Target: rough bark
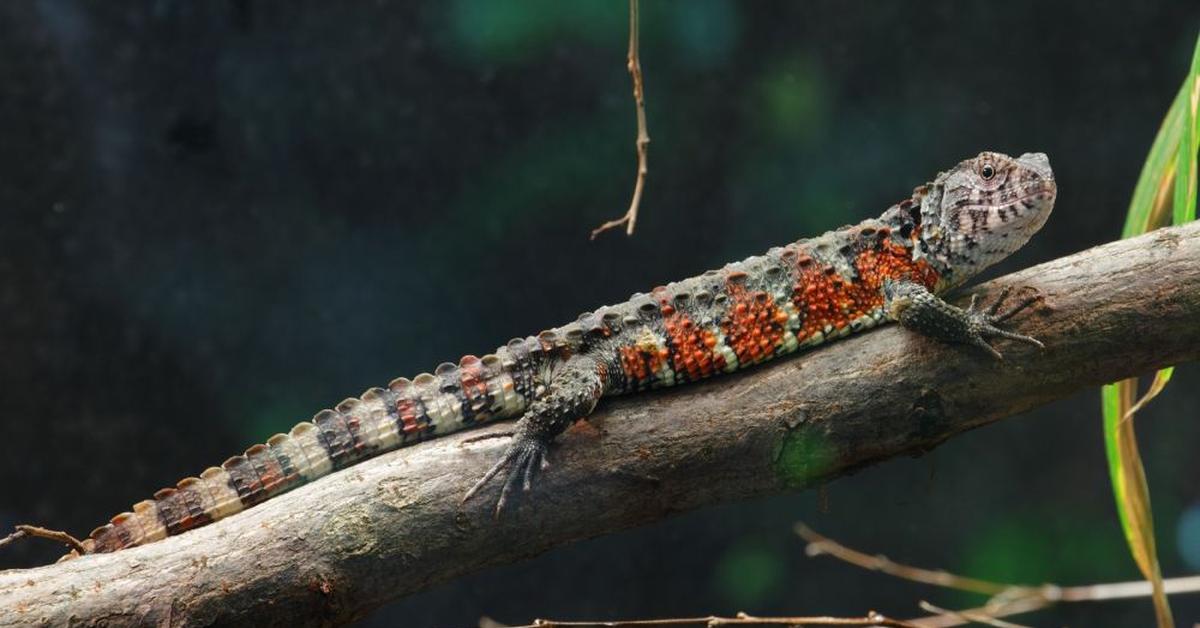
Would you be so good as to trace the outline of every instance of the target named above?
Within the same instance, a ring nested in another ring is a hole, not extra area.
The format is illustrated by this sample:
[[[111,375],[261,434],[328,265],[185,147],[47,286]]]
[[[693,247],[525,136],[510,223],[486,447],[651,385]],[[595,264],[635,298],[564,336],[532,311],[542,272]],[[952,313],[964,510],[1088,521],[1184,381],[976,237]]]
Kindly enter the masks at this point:
[[[491,512],[495,489],[464,505],[460,498],[500,452],[504,439],[464,442],[480,431],[437,440],[367,461],[216,524],[140,548],[37,568],[0,573],[0,625],[322,625],[347,622],[390,600],[472,571],[532,556],[557,545],[634,526],[708,504],[810,486],[897,455],[924,453],[953,435],[1094,386],[1200,356],[1200,222],[1102,246],[998,279],[980,288],[987,298],[1004,285],[1037,287],[1046,304],[1017,317],[1011,325],[1046,342],[1046,350],[1015,343],[997,343],[1007,358],[1001,363],[972,348],[940,345],[892,326],[744,373],[682,388],[606,402],[591,420],[594,430],[572,429],[552,453],[555,463],[532,494],[495,521]]]

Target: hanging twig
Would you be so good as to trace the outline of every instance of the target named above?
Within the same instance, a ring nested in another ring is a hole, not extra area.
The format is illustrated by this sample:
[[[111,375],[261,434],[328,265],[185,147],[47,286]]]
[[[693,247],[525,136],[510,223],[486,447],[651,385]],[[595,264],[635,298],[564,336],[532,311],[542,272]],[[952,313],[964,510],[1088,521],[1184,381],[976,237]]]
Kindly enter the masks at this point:
[[[620,218],[608,221],[593,230],[590,237],[594,240],[600,233],[625,224],[627,236],[633,235],[648,168],[647,163],[647,151],[650,140],[647,129],[643,83],[638,46],[639,19],[638,0],[630,0],[630,25],[629,46],[627,56],[627,68],[632,78],[638,129],[636,143],[638,166],[633,196],[627,212]]]

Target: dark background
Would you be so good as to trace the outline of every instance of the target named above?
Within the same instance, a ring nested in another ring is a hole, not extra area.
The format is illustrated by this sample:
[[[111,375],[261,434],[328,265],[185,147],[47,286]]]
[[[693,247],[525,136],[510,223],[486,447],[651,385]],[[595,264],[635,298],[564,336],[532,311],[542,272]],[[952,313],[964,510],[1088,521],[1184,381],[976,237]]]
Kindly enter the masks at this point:
[[[634,178],[634,117],[625,62],[627,11],[625,2],[512,1],[374,2],[100,2],[44,0],[0,3],[0,525],[31,521],[83,533],[142,498],[361,390],[568,320],[585,309],[880,212],[933,174],[982,149],[1048,152],[1060,181],[1059,206],[1039,236],[998,270],[1013,270],[1116,238],[1141,162],[1185,72],[1200,25],[1200,3],[645,1],[642,42],[650,132],[650,175],[635,238],[611,233],[589,244],[588,230],[625,210]],[[807,560],[790,524],[800,519],[847,543],[901,560],[992,579],[1069,584],[1137,578],[1115,514],[1103,450],[1097,392],[1089,392],[950,441],[924,458],[893,461],[830,485],[827,514],[809,492],[720,506],[553,551],[537,559],[472,575],[394,603],[363,625],[469,626],[485,615],[516,624],[536,617],[611,618],[727,613],[861,615],[869,609],[911,617],[919,599],[957,606],[980,601],[870,573],[827,559]],[[1138,418],[1165,572],[1174,576],[1200,571],[1199,368],[1184,364],[1171,387]],[[1150,626],[1152,607],[1144,600],[1056,609],[1019,619],[1042,626]],[[2,552],[3,566],[42,564],[60,554],[50,543],[29,542]],[[1173,602],[1180,626],[1200,619],[1200,598]]]

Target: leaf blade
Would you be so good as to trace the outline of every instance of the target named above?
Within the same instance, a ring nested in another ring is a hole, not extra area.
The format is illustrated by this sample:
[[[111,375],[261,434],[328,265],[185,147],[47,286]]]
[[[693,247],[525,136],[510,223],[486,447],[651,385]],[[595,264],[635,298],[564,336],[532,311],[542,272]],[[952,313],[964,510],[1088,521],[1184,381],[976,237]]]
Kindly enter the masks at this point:
[[[1176,96],[1153,142],[1133,192],[1122,232],[1122,239],[1142,234],[1166,223],[1165,209],[1168,200],[1173,200],[1170,183],[1174,175],[1178,154],[1178,146],[1183,133],[1185,109],[1184,105],[1187,95],[1185,83]]]
[[[1119,516],[1131,554],[1144,577],[1151,583],[1158,628],[1172,628],[1174,624],[1166,597],[1157,556],[1149,491],[1132,421],[1124,420],[1132,406],[1137,382],[1135,378],[1104,386],[1102,390],[1105,447],[1109,462],[1109,469]]]
[[[1197,149],[1200,142],[1200,39],[1198,39],[1193,55],[1189,73],[1181,91],[1182,127],[1176,160],[1177,170],[1175,181],[1173,203],[1173,224],[1181,224],[1194,220],[1196,215],[1197,169]]]
[[[1195,220],[1197,189],[1197,152],[1200,147],[1200,37],[1198,37],[1188,73],[1159,129],[1134,189],[1122,234],[1123,238],[1131,237],[1170,223],[1179,224]],[[1174,624],[1164,590],[1157,555],[1148,485],[1137,444],[1133,419],[1137,412],[1160,393],[1171,379],[1173,366],[1158,370],[1150,389],[1134,404],[1137,380],[1129,379],[1104,386],[1101,391],[1105,447],[1118,514],[1131,554],[1143,575],[1152,585],[1157,624],[1161,628],[1171,628]]]

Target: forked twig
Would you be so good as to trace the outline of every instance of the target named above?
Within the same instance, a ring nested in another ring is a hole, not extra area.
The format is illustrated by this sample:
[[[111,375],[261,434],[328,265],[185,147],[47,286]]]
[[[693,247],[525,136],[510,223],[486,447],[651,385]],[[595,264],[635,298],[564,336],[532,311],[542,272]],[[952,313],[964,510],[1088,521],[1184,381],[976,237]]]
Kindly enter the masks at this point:
[[[20,538],[31,537],[43,538],[63,543],[69,546],[75,552],[80,555],[87,554],[86,549],[78,539],[63,531],[54,530],[26,524],[15,525],[14,532],[0,540],[0,548]]]
[[[650,139],[648,134],[645,109],[643,81],[638,50],[639,15],[638,0],[630,0],[630,25],[629,46],[627,56],[627,68],[632,78],[637,117],[637,129],[636,146],[638,161],[637,175],[631,203],[626,213],[620,218],[609,221],[592,230],[590,238],[594,240],[599,234],[610,229],[625,225],[627,235],[631,236],[634,231],[641,199],[648,170],[647,163],[647,152]]]
[[[796,532],[808,542],[806,553],[810,556],[827,554],[856,566],[912,581],[991,596],[986,604],[976,608],[958,610],[946,609],[921,601],[919,607],[932,615],[906,620],[888,618],[873,611],[860,618],[819,617],[759,617],[741,613],[734,617],[715,616],[614,621],[565,621],[538,619],[531,624],[511,628],[579,628],[583,627],[632,628],[662,626],[701,626],[708,627],[747,625],[770,626],[878,626],[892,628],[948,628],[974,622],[1001,628],[1028,628],[999,618],[1039,610],[1061,602],[1099,601],[1152,595],[1150,584],[1144,581],[1065,587],[1049,584],[1034,587],[1000,583],[962,576],[944,571],[923,569],[895,562],[880,555],[870,555],[845,546],[815,532],[802,523],[797,523]],[[1200,576],[1164,580],[1167,593],[1200,592]],[[489,619],[480,625],[500,626]]]
[[[908,620],[910,624],[926,628],[944,628],[976,622],[1033,611],[1064,602],[1101,601],[1136,597],[1148,597],[1152,595],[1151,583],[1144,581],[1136,581],[1064,587],[1049,583],[1038,586],[1027,586],[993,582],[966,577],[939,570],[930,570],[897,563],[880,555],[873,556],[845,546],[815,532],[802,523],[795,526],[796,533],[807,541],[806,553],[810,556],[826,554],[856,566],[912,581],[992,596],[986,604],[978,608],[956,611],[934,611],[922,604],[922,608],[936,614],[932,616]],[[1167,594],[1200,592],[1200,576],[1164,579],[1164,589]]]
[[[803,523],[796,523],[795,532],[809,543],[805,549],[807,556],[812,557],[827,554],[846,562],[868,570],[877,571],[907,580],[986,595],[993,596],[1011,591],[1015,587],[1011,585],[964,577],[940,570],[927,570],[896,563],[882,555],[870,555],[847,547],[817,533]]]
[[[1004,621],[997,618],[1041,610],[1052,604],[1042,599],[1023,598],[1018,600],[994,602],[990,601],[986,604],[976,608],[956,610],[939,608],[924,602],[919,603],[922,609],[935,614],[910,621],[921,628],[951,628],[972,623],[986,623],[990,621],[994,625]]]
[[[1014,623],[995,618],[987,614],[980,613],[973,610],[954,610],[941,608],[925,601],[921,601],[919,605],[923,610],[935,614],[935,616],[949,616],[960,620],[964,623],[974,622],[996,627],[997,628],[1031,628],[1029,626]]]

